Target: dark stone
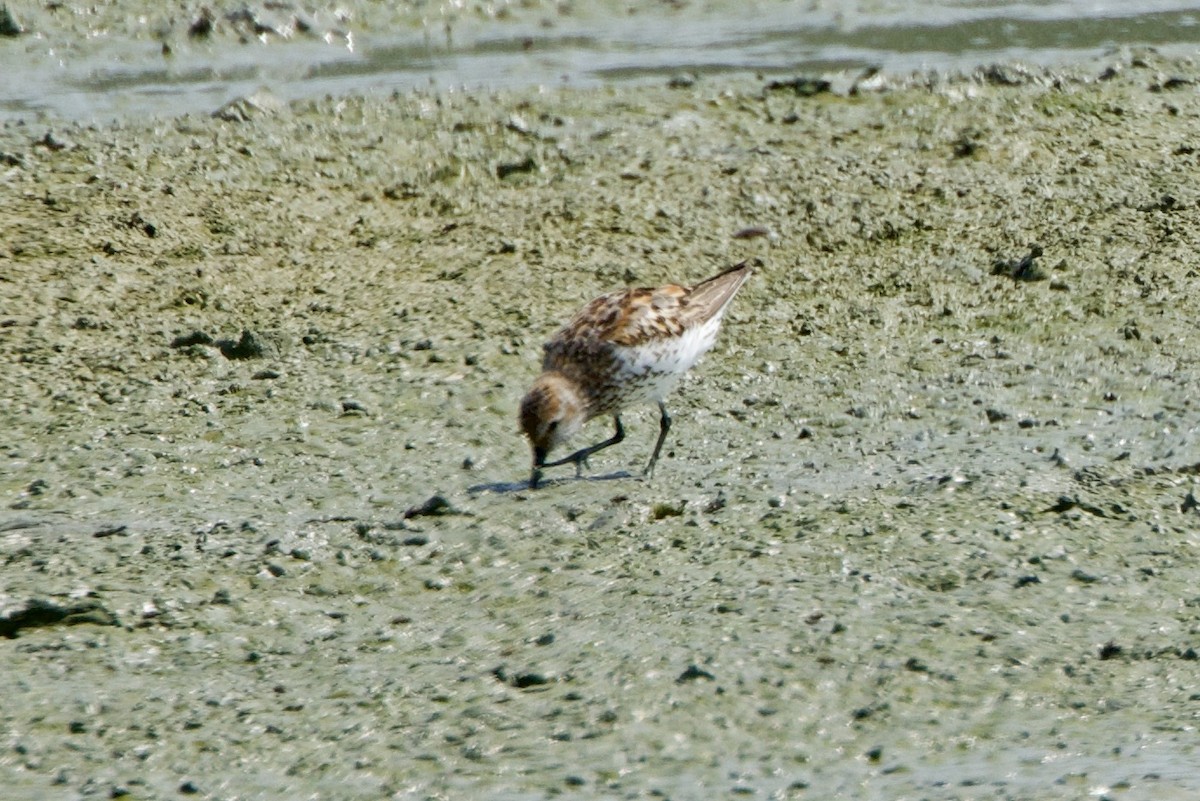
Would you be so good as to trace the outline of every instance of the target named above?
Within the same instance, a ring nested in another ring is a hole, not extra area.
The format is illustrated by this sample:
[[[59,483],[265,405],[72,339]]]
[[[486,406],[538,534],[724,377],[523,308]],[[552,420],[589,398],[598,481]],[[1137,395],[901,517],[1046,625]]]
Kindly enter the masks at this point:
[[[1032,244],[1029,253],[1018,260],[1007,260],[997,259],[993,264],[992,274],[1008,277],[1015,281],[1022,281],[1027,282],[1043,280],[1047,277],[1045,273],[1035,265],[1035,260],[1043,255],[1043,248],[1037,244]]]
[[[830,81],[818,78],[800,76],[794,78],[782,80],[776,80],[769,82],[766,86],[767,91],[790,90],[800,97],[811,97],[831,91],[832,85]]]
[[[496,165],[496,174],[499,179],[504,179],[513,174],[529,173],[537,170],[537,162],[530,156],[519,162],[503,163]]]
[[[214,340],[211,336],[204,332],[196,330],[188,334],[175,337],[170,343],[170,347],[177,348],[199,345],[209,346],[214,344]]]
[[[105,608],[96,600],[86,599],[64,606],[42,599],[34,599],[29,601],[23,609],[19,609],[0,619],[0,636],[12,639],[17,637],[21,629],[60,625],[72,625],[89,624],[118,626],[119,622],[114,614]]]
[[[221,340],[216,343],[224,356],[232,360],[245,360],[262,358],[268,353],[268,346],[259,335],[247,329],[242,332],[238,342],[226,339]]]
[[[521,689],[548,684],[551,680],[541,673],[525,672],[513,676],[511,682],[513,686]]]
[[[361,402],[351,399],[342,400],[342,410],[344,414],[356,414],[369,415],[369,411]]]
[[[1075,508],[1078,504],[1077,500],[1068,496],[1062,495],[1054,505],[1042,511],[1048,512],[1062,513]]]
[[[704,679],[714,681],[716,677],[711,673],[698,667],[696,664],[691,665],[677,677],[676,683],[679,684],[700,679]]]
[[[409,519],[421,516],[432,516],[453,513],[453,508],[449,502],[441,495],[434,495],[429,498],[419,506],[410,507],[404,514],[404,519]]]
[[[0,7],[0,36],[12,38],[22,35],[25,31],[24,27],[20,24],[12,14],[6,5]]]
[[[214,19],[211,12],[208,8],[203,8],[198,18],[190,25],[188,32],[189,37],[203,39],[208,37],[212,32],[214,28]]]

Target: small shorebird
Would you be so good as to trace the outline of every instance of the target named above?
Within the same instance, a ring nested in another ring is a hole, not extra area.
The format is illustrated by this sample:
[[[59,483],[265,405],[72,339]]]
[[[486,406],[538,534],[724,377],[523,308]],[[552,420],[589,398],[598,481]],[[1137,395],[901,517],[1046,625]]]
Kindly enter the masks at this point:
[[[660,411],[660,432],[644,474],[651,475],[672,422],[663,401],[678,379],[714,344],[723,314],[739,288],[751,274],[751,268],[743,262],[691,288],[670,284],[657,288],[624,289],[603,295],[590,302],[544,346],[543,371],[520,404],[520,424],[533,449],[533,465],[530,484],[535,489],[540,481],[543,468],[575,463],[577,476],[590,455],[624,440],[624,429],[618,412],[634,403],[656,401]],[[612,413],[616,432],[608,439],[551,462],[545,460],[551,451],[574,435],[591,418]]]

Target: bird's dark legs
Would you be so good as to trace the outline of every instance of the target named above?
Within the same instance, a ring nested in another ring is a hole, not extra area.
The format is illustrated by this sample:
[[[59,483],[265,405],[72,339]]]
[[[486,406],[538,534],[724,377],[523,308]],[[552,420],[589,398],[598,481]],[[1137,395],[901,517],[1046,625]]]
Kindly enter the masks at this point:
[[[660,422],[660,430],[652,456],[644,472],[645,476],[652,476],[655,465],[658,459],[665,439],[670,429],[672,421],[663,402],[659,401],[658,405],[661,413]]]
[[[540,474],[538,467],[554,467],[573,462],[576,466],[577,477],[580,475],[582,468],[587,462],[589,456],[603,449],[621,442],[626,435],[619,415],[614,415],[615,429],[613,436],[606,440],[588,447],[579,450],[572,454],[554,461],[540,465],[535,465],[535,473]]]
[[[531,489],[537,489],[542,477],[542,469],[546,454],[545,448],[535,448],[530,484]]]
[[[535,453],[535,462],[530,482],[531,487],[536,489],[541,479],[543,468],[555,467],[570,463],[575,463],[577,478],[581,475],[582,469],[591,455],[603,449],[621,442],[626,435],[619,415],[614,415],[615,429],[614,434],[608,439],[551,462],[540,462],[544,454]],[[660,416],[660,430],[652,456],[644,471],[644,476],[652,476],[654,469],[671,426],[672,420],[663,402],[659,402]]]

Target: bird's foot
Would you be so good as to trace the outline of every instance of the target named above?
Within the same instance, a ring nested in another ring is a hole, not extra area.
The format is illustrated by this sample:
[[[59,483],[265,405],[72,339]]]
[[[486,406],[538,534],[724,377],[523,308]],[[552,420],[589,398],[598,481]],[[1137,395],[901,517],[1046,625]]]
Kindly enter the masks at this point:
[[[590,465],[588,461],[588,456],[585,452],[584,454],[579,455],[573,460],[575,465],[576,473],[576,478],[582,478],[582,472],[585,467],[590,470]]]

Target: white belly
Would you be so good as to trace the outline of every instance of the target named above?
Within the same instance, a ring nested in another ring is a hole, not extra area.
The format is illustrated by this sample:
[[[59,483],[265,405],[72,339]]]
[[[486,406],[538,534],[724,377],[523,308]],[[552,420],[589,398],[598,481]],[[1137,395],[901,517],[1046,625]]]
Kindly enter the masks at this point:
[[[674,338],[657,340],[646,345],[625,349],[622,354],[623,376],[630,384],[637,385],[633,400],[638,400],[659,402],[664,400],[682,375],[693,366],[714,345],[720,325],[720,314],[700,325],[687,330],[681,335]]]

